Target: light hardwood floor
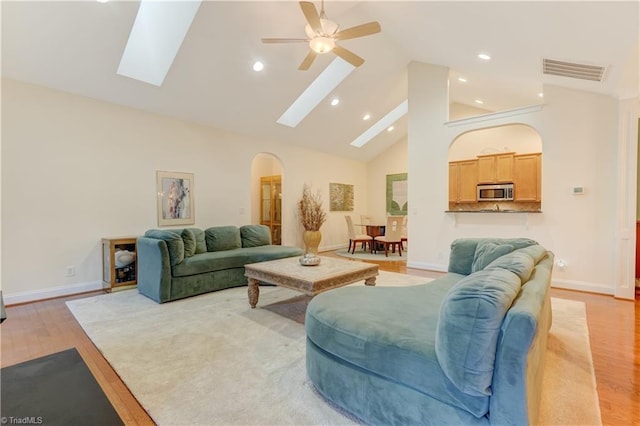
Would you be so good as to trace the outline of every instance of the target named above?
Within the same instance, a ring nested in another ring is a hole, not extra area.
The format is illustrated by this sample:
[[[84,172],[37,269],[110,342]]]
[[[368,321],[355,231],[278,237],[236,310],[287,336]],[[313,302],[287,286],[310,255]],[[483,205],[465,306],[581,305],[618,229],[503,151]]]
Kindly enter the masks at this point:
[[[607,425],[640,425],[640,295],[633,301],[618,300],[608,296],[554,289],[551,296],[582,301],[586,304],[591,345],[603,423]],[[131,394],[126,386],[89,339],[65,305],[67,300],[97,295],[100,291],[79,295],[7,307],[8,318],[0,327],[0,365],[4,367],[73,347],[77,348],[126,425],[144,425],[153,424],[152,420]],[[437,277],[442,273],[407,268],[404,261],[392,262],[378,262],[381,270],[431,277]],[[331,252],[326,252],[321,255],[336,256]]]

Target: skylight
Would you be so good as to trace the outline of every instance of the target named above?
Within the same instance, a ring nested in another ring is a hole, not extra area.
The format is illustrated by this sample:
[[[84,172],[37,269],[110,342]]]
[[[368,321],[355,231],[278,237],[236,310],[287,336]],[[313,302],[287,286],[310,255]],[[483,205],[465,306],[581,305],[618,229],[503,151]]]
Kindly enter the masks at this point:
[[[158,86],[161,86],[170,68],[192,22],[201,4],[200,0],[192,1],[166,2],[162,1],[142,0],[118,69],[118,74]]]
[[[327,96],[355,69],[355,67],[337,56],[327,67],[304,91],[282,115],[276,122],[280,124],[291,127],[295,127]]]
[[[390,127],[394,123],[408,112],[408,100],[405,100],[399,105],[387,114],[363,133],[350,143],[351,145],[357,147],[361,147],[367,143],[377,135]]]

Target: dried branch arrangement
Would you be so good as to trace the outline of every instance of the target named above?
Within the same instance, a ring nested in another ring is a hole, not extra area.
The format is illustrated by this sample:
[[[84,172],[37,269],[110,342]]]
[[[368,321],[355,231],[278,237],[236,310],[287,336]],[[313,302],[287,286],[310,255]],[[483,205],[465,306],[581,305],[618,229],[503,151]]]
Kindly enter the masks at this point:
[[[310,231],[318,231],[327,218],[325,212],[322,208],[322,199],[319,189],[315,194],[311,192],[311,187],[304,183],[302,199],[299,202],[299,210],[301,222],[305,230]]]

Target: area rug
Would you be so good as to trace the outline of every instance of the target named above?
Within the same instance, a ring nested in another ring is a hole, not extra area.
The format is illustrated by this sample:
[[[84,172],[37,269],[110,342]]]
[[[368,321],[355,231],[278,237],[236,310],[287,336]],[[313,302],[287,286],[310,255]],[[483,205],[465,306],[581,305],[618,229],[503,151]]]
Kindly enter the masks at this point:
[[[335,251],[335,254],[342,257],[367,261],[407,261],[407,255],[406,257],[407,250],[403,250],[401,257],[398,252],[393,253],[390,251],[386,257],[384,251],[378,251],[375,254],[364,251],[361,249],[357,248],[354,254],[353,254],[346,249],[342,249]]]
[[[11,366],[2,368],[0,372],[1,390],[1,412],[2,424],[84,425],[120,425],[124,424],[75,348],[67,350]]]
[[[161,425],[195,424],[246,425],[335,425],[358,424],[355,420],[329,404],[316,392],[306,376],[304,326],[266,308],[301,295],[297,292],[279,287],[262,287],[257,309],[249,308],[246,288],[239,287],[160,305],[132,290],[66,302],[83,328],[155,422]],[[583,303],[553,299],[554,321],[546,372],[540,425],[601,424],[592,366]],[[428,282],[428,278],[381,272],[376,285],[413,285]],[[579,371],[565,369],[574,364]]]

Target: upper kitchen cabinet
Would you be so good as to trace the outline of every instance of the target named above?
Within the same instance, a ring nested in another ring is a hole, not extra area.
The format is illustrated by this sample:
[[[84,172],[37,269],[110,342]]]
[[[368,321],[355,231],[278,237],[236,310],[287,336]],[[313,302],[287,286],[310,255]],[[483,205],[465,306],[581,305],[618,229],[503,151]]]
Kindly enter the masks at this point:
[[[521,201],[541,202],[541,153],[528,154],[514,155],[514,177],[513,181],[514,185],[514,201]]]
[[[465,161],[449,162],[449,201],[457,203],[473,203],[477,202],[477,188],[478,160],[469,160]]]
[[[482,184],[499,183],[509,183],[513,182],[514,158],[514,153],[506,153],[483,155],[478,155],[478,183]]]

